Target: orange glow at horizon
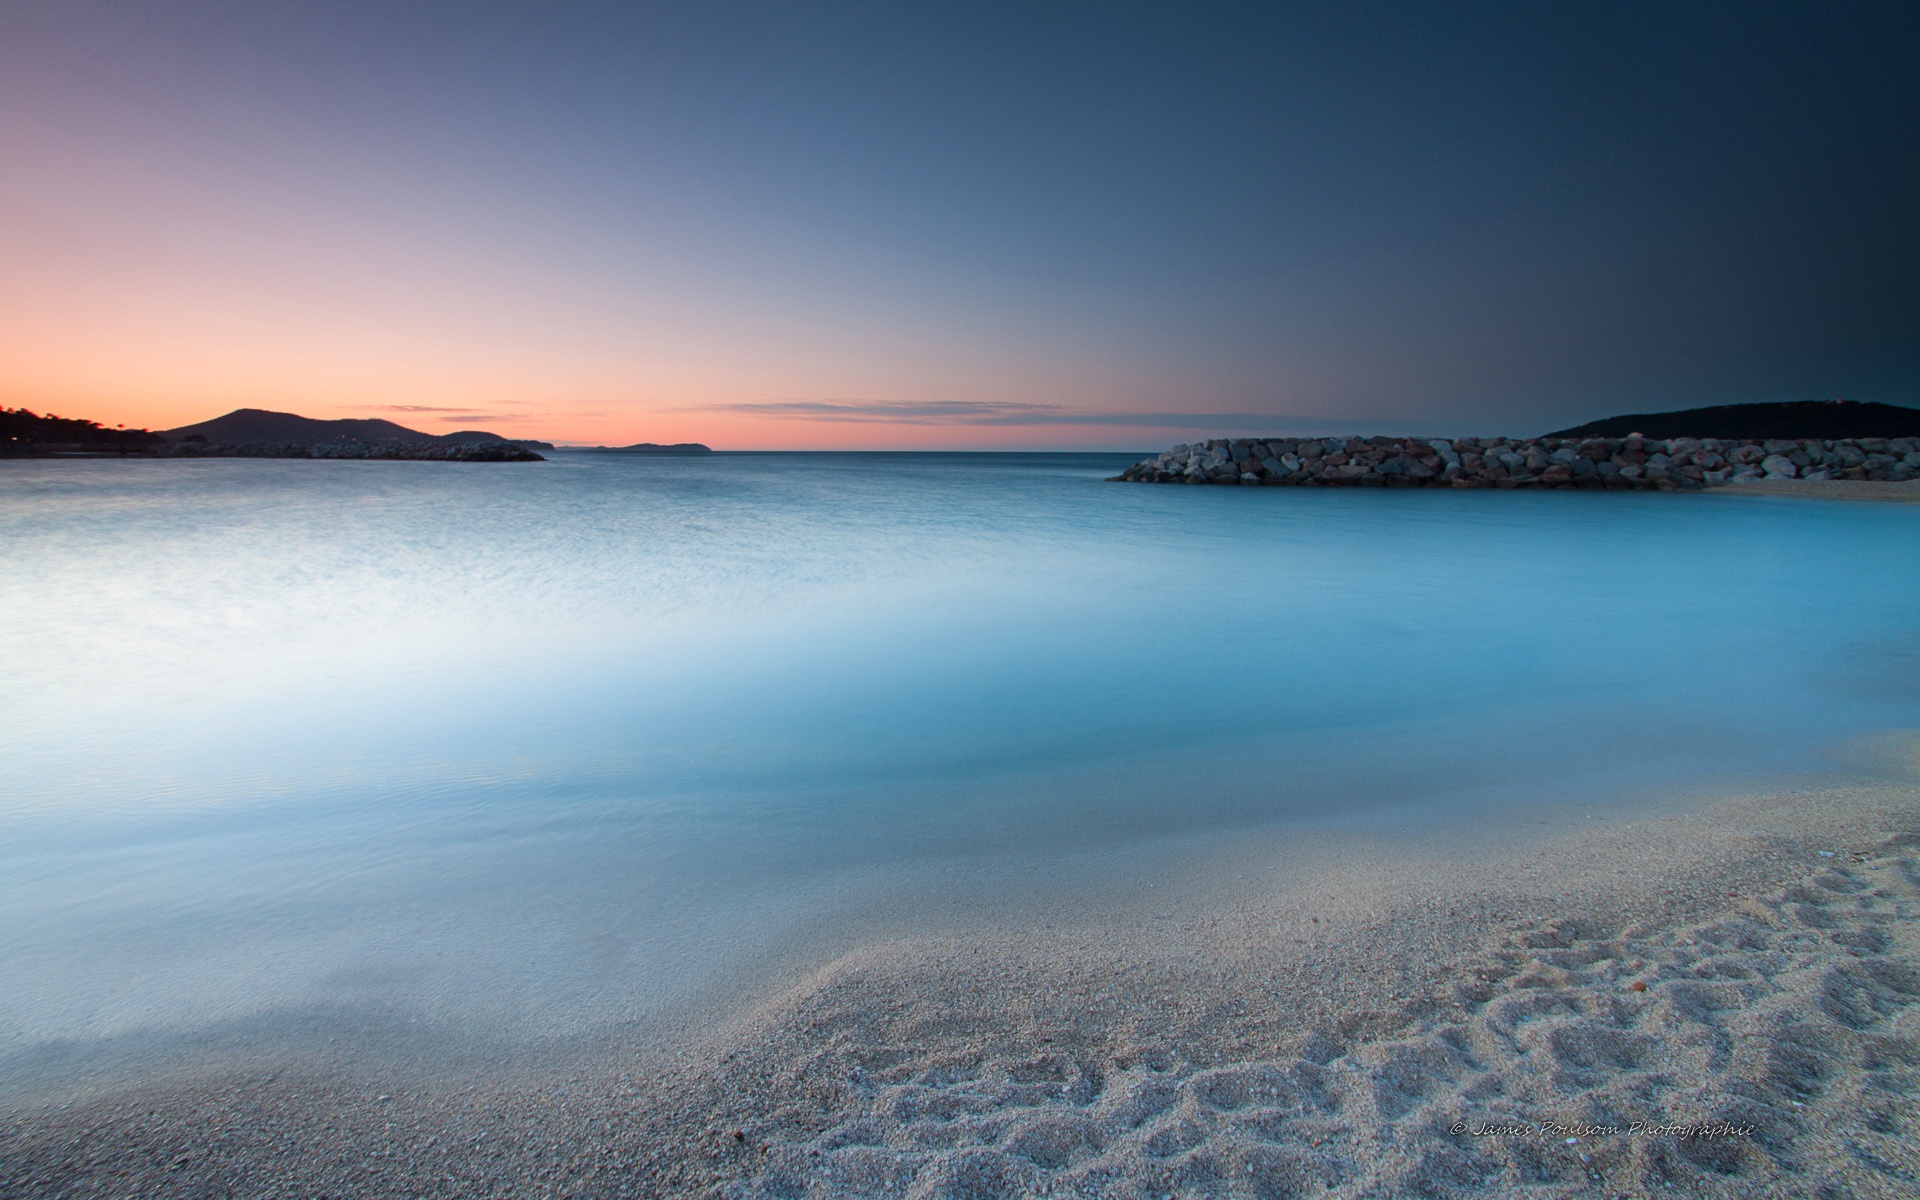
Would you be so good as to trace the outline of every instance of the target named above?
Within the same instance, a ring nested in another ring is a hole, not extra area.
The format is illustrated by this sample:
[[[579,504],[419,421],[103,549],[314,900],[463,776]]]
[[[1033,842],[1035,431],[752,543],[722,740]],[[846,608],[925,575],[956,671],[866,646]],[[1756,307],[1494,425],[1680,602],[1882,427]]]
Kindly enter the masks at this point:
[[[1159,445],[1179,430],[1074,422],[1073,410],[1165,410],[1170,395],[1203,402],[1206,380],[1183,378],[1128,336],[1054,308],[1054,328],[1014,305],[954,301],[927,279],[837,245],[747,245],[735,230],[697,228],[686,216],[606,242],[533,221],[503,192],[477,202],[461,177],[353,163],[351,148],[317,147],[306,157],[206,144],[159,153],[123,128],[85,140],[37,138],[0,124],[0,151],[31,167],[37,186],[0,194],[0,404],[134,428],[171,429],[249,406],[325,419],[382,417],[431,434],[469,428],[574,445],[696,441],[722,449],[1057,449]],[[840,399],[1054,405],[1070,417],[1058,425],[826,419],[727,410],[726,406]]]
[[[0,405],[136,428],[165,429],[206,421],[239,408],[259,408],[321,419],[383,419],[433,435],[471,428],[566,445],[625,445],[640,442],[699,442],[721,450],[967,450],[1066,449],[1115,445],[1151,448],[1175,440],[1179,430],[1139,426],[1092,429],[1072,422],[995,425],[809,419],[734,412],[683,400],[578,402],[567,405],[494,392],[473,400],[475,392],[454,388],[399,392],[373,388],[339,391],[314,386],[311,377],[299,384],[209,387],[151,380],[96,378],[38,384],[11,371],[0,387]],[[750,404],[765,396],[739,397]],[[734,403],[731,396],[708,403]]]
[[[384,419],[431,434],[473,429],[564,444],[597,445],[692,441],[727,450],[970,450],[1156,446],[1182,431],[1146,425],[1112,427],[1036,420],[1015,424],[828,419],[734,411],[729,406],[791,400],[792,393],[730,392],[687,385],[671,390],[627,391],[608,381],[576,380],[571,401],[555,399],[555,389],[502,373],[466,372],[439,377],[420,369],[380,379],[339,367],[237,372],[206,371],[193,353],[110,365],[98,359],[78,371],[56,361],[29,362],[16,355],[0,371],[0,405],[136,428],[161,430],[205,421],[240,408],[258,408],[322,419]]]
[[[870,297],[827,312],[794,300],[791,283],[774,279],[764,292],[736,293],[682,263],[673,277],[609,280],[561,259],[471,252],[485,231],[362,226],[320,200],[263,225],[257,210],[208,215],[199,192],[170,179],[137,179],[149,204],[138,226],[84,202],[129,181],[91,178],[74,185],[82,201],[58,211],[0,197],[0,219],[11,226],[0,250],[0,404],[138,428],[171,429],[249,406],[324,419],[382,417],[431,434],[469,428],[574,445],[694,441],[725,449],[973,449],[1148,445],[1167,440],[1156,431],[1091,427],[822,420],[727,411],[724,406],[824,397],[1037,403],[1106,408],[1151,405],[1165,383],[1121,361],[1090,366],[1097,349],[1047,362],[1049,347],[1001,345],[981,354],[977,338],[936,310],[879,312]]]
[[[379,417],[432,434],[470,428],[571,445],[695,441],[721,449],[1050,449],[1150,446],[1178,438],[1155,428],[1032,423],[1009,425],[832,419],[733,411],[728,407],[830,398],[1057,405],[1066,410],[1152,407],[1151,372],[1120,380],[1113,366],[1077,371],[1015,360],[975,362],[916,330],[886,346],[881,331],[816,330],[753,313],[753,320],[668,319],[659,332],[625,333],[620,325],[648,330],[651,305],[629,296],[594,311],[595,296],[574,296],[555,313],[526,313],[488,297],[521,290],[504,282],[479,299],[415,285],[399,296],[379,278],[325,280],[293,268],[281,279],[183,270],[171,287],[148,283],[164,264],[141,271],[101,273],[39,271],[41,287],[10,288],[0,295],[0,404],[134,428],[165,429],[204,421],[245,406],[323,419]]]

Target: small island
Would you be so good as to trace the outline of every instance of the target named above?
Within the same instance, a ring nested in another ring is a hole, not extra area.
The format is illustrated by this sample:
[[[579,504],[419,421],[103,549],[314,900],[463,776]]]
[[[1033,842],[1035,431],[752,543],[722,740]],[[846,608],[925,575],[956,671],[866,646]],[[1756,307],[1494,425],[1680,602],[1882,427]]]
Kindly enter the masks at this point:
[[[690,454],[695,455],[712,453],[711,448],[701,443],[686,443],[664,444],[646,442],[625,446],[615,447],[601,446],[568,448],[587,452],[602,453],[670,455]]]

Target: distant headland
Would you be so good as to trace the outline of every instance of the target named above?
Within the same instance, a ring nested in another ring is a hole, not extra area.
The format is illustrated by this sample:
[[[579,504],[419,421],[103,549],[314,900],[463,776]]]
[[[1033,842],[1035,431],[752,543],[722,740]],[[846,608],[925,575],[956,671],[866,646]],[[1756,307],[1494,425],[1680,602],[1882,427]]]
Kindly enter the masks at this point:
[[[211,420],[161,431],[158,453],[173,457],[271,457],[438,460],[449,461],[544,461],[538,450],[553,450],[551,443],[509,439],[492,432],[473,430],[433,436],[383,419],[313,419],[289,413],[243,408]]]
[[[110,429],[94,421],[36,414],[26,409],[0,409],[0,454],[66,457],[133,456],[171,458],[239,457],[417,460],[476,462],[544,461],[541,450],[553,450],[552,443],[504,437],[488,431],[468,430],[435,436],[382,419],[321,420],[285,413],[244,407],[211,420],[161,431]]]
[[[656,455],[705,455],[713,451],[702,443],[640,443],[624,446],[556,446],[552,442],[511,438],[479,429],[436,435],[414,430],[385,419],[321,419],[246,407],[203,422],[157,431],[106,427],[95,421],[37,414],[25,409],[0,409],[0,455],[47,457],[154,457],[171,458],[248,457],[470,461],[544,461],[543,451],[563,450],[596,453]]]
[[[1920,436],[1920,409],[1870,402],[1835,400],[1725,405],[1649,414],[1636,414],[1606,418],[1546,435],[1566,439],[1602,437],[1620,438],[1635,434],[1652,438],[1669,439],[1679,437],[1730,439],[1820,439],[1899,438]]]
[[[199,443],[214,445],[318,445],[331,443],[445,445],[507,444],[530,450],[552,450],[552,443],[507,438],[489,431],[469,430],[439,435],[424,433],[384,419],[318,419],[260,409],[242,408],[211,420],[161,431],[159,437],[172,444]]]

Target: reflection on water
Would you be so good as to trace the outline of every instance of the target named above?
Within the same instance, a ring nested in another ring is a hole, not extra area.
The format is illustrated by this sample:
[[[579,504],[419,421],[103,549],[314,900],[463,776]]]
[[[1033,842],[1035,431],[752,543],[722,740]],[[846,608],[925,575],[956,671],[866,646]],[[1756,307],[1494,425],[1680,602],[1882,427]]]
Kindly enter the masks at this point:
[[[1005,900],[1031,878],[1072,872],[1199,831],[1472,808],[1492,797],[1587,795],[1811,766],[1822,747],[1861,730],[1920,724],[1910,667],[1920,635],[1920,508],[1722,496],[1275,490],[1101,485],[1126,456],[724,455],[685,460],[563,454],[537,465],[240,461],[0,463],[0,755],[0,1045],[19,1048],[232,1021],[315,1004],[380,1007],[446,1023],[551,1032],[640,1015],[734,976],[860,914],[964,921],[971,894]]]

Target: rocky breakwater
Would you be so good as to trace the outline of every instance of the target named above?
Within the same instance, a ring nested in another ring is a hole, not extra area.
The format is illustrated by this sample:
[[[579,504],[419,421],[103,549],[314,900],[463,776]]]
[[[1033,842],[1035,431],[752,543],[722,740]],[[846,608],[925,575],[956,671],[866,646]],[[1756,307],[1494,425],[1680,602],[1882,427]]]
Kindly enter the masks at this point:
[[[1903,481],[1920,477],[1920,438],[1794,439],[1629,438],[1429,439],[1387,437],[1220,439],[1180,446],[1127,468],[1113,481],[1281,486],[1638,489],[1685,490],[1772,479]]]
[[[194,439],[157,446],[153,452],[165,457],[235,457],[412,460],[471,462],[520,462],[545,461],[544,455],[504,440],[452,443],[424,442],[364,442],[343,440],[306,444],[247,443],[223,444]]]

